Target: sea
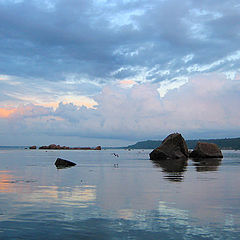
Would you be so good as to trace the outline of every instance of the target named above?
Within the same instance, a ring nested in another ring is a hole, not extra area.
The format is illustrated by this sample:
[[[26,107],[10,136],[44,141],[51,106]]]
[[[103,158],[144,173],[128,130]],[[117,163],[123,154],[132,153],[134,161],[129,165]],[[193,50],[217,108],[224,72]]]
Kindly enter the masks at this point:
[[[187,163],[179,162],[154,162],[149,159],[150,150],[126,150],[116,149],[96,151],[72,150],[30,150],[23,147],[0,147],[0,240],[30,240],[47,239],[51,240],[72,239],[142,239],[146,240],[151,239],[175,240],[188,239],[240,239],[240,151],[224,150],[222,160],[216,159],[195,162],[189,159]],[[75,162],[76,166],[70,168],[58,169],[54,164],[57,158],[61,158]]]

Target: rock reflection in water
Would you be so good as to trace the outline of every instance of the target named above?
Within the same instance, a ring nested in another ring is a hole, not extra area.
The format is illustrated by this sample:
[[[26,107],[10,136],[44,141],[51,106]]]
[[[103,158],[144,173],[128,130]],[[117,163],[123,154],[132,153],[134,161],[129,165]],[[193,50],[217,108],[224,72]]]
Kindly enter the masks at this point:
[[[221,164],[222,159],[220,158],[199,158],[197,159],[192,159],[194,162],[195,167],[196,165],[196,170],[197,172],[212,171],[218,171],[218,168]]]
[[[182,174],[186,171],[187,161],[184,159],[173,159],[175,160],[169,159],[171,160],[159,160],[161,161],[156,160],[152,160],[152,163],[153,161],[155,167],[160,167],[164,173],[168,173],[163,177],[166,179],[170,181],[176,182],[180,182],[183,181],[184,175]]]
[[[66,169],[72,168],[74,166],[68,166],[58,165],[60,166],[56,166],[57,170]]]

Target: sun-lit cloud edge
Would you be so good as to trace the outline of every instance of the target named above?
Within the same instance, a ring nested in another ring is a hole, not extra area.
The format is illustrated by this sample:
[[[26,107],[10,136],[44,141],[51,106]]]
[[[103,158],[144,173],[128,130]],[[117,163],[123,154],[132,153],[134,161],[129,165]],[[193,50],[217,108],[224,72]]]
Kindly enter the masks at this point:
[[[204,136],[213,137],[219,134],[228,134],[232,136],[234,131],[236,137],[240,132],[240,114],[236,110],[240,101],[240,80],[230,80],[225,73],[210,73],[206,74],[196,75],[190,78],[180,86],[174,88],[168,89],[164,96],[160,96],[158,91],[159,83],[151,84],[147,83],[137,84],[127,88],[123,88],[116,84],[105,86],[102,92],[93,97],[94,101],[98,103],[94,108],[76,105],[72,102],[60,102],[56,108],[32,104],[22,105],[12,109],[8,108],[1,108],[2,114],[1,119],[10,120],[5,123],[8,128],[8,133],[21,133],[26,135],[31,132],[35,134],[39,133],[60,136],[70,136],[109,139],[131,139],[158,138],[162,137],[170,132],[180,131],[188,136]],[[10,127],[14,124],[14,128]]]

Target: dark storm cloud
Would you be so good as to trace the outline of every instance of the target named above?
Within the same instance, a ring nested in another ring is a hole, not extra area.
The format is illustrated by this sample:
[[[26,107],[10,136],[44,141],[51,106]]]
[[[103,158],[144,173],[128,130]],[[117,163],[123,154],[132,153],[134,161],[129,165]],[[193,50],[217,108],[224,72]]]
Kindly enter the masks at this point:
[[[240,67],[238,61],[230,60],[226,61],[225,58],[239,50],[240,27],[239,23],[240,17],[240,6],[237,0],[227,1],[198,1],[188,0],[179,2],[178,0],[159,1],[155,0],[149,1],[89,1],[63,0],[35,1],[31,0],[15,1],[0,1],[0,74],[22,76],[29,78],[35,77],[58,81],[63,80],[69,74],[83,75],[88,78],[102,83],[117,78],[135,77],[140,68],[145,68],[148,73],[146,79],[150,81],[161,81],[165,77],[158,71],[170,70],[167,77],[171,78],[181,75],[187,75],[195,71],[205,71],[194,68],[189,71],[185,70],[197,64],[198,66],[211,64],[216,61],[223,60],[206,70],[235,70]],[[182,61],[188,54],[192,56],[188,61]]]

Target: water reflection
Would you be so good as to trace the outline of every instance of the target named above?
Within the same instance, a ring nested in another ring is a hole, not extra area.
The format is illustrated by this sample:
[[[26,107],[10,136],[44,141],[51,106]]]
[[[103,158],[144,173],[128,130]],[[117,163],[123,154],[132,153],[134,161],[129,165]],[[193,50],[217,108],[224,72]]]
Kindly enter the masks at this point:
[[[68,187],[46,186],[40,186],[25,199],[23,200],[27,201],[40,203],[49,202],[47,203],[58,204],[68,206],[74,206],[76,207],[85,208],[91,205],[94,205],[96,201],[96,186],[88,185],[81,185],[83,186]]]
[[[14,190],[13,185],[11,184],[13,177],[14,176],[10,174],[9,171],[0,171],[0,192],[4,192],[6,193],[13,192]]]
[[[0,193],[16,193],[22,192],[31,191],[32,185],[32,183],[36,182],[36,180],[30,179],[25,179],[14,176],[11,171],[0,171]]]
[[[169,227],[170,229],[172,222],[170,221],[174,221],[174,224],[177,225],[184,226],[188,226],[189,215],[187,210],[185,210],[179,209],[170,205],[174,205],[174,203],[171,203],[167,204],[166,202],[160,201],[159,204],[159,220],[163,221],[164,219],[168,219],[168,221],[164,223],[165,227]]]
[[[182,159],[176,159],[172,160],[160,160],[162,161],[152,160],[152,161],[155,167],[160,167],[164,173],[166,173],[167,174],[163,177],[166,179],[170,181],[176,182],[180,182],[183,181],[184,176],[183,174],[186,170],[187,165],[187,161]]]
[[[121,209],[117,211],[118,215],[118,218],[128,220],[135,220],[136,218],[136,214],[134,210],[132,209]]]
[[[218,167],[221,165],[222,159],[220,158],[207,158],[209,159],[203,158],[199,158],[197,159],[192,159],[193,163],[194,161],[194,166],[196,166],[196,170],[197,172],[212,171],[218,171]]]
[[[69,166],[59,165],[55,167],[58,169],[56,170],[67,169],[72,168],[74,166]]]
[[[148,155],[138,157],[134,151],[123,157],[124,151],[120,152],[119,167],[113,167],[115,162],[109,152],[105,151],[99,152],[63,152],[63,157],[75,159],[87,159],[78,162],[81,167],[57,171],[53,163],[56,158],[55,154],[60,154],[53,152],[49,153],[25,151],[14,159],[11,154],[5,164],[6,171],[0,171],[0,239],[49,239],[239,239],[240,225],[239,184],[240,178],[239,171],[240,155],[230,158],[226,156],[223,162],[214,159],[202,160],[194,162],[191,159],[187,168],[187,161],[149,161]],[[216,171],[222,163],[221,171],[215,172],[201,173],[201,171]],[[180,184],[172,183],[182,181]]]

